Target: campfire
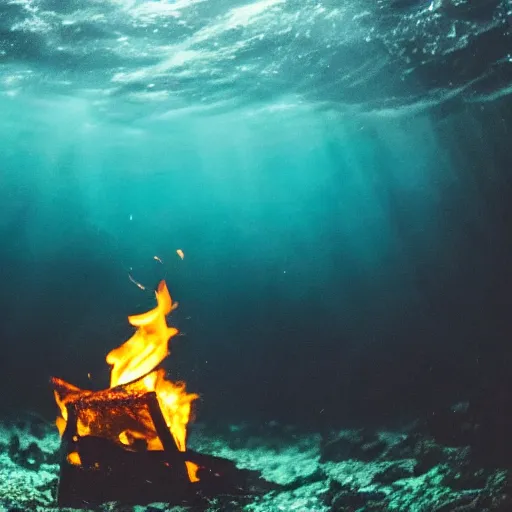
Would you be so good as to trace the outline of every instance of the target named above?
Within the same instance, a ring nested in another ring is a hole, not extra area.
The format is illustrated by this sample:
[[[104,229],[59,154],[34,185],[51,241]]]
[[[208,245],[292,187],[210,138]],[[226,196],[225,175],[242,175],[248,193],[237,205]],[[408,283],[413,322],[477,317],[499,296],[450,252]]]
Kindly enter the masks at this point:
[[[169,354],[168,341],[179,332],[176,328],[168,326],[166,318],[174,306],[165,282],[161,281],[155,293],[157,304],[155,308],[145,313],[128,317],[128,322],[137,329],[132,337],[107,355],[106,360],[111,367],[110,388],[97,391],[81,389],[58,378],[52,378],[55,399],[60,411],[56,424],[62,439],[61,471],[58,498],[59,505],[75,507],[115,500],[130,503],[146,503],[154,501],[177,502],[189,501],[199,495],[241,491],[245,485],[239,477],[248,477],[248,472],[238,471],[230,461],[186,450],[187,428],[191,412],[191,404],[199,396],[186,392],[185,383],[167,381],[165,369],[158,367]]]

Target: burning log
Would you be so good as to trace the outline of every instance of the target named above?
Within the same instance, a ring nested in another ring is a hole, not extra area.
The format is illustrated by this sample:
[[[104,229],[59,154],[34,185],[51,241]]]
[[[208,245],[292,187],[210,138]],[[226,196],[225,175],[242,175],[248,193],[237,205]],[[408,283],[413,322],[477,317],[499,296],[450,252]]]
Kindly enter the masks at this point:
[[[101,391],[83,390],[57,378],[52,378],[55,399],[61,413],[56,423],[62,437],[58,502],[60,506],[78,507],[110,501],[118,501],[131,504],[143,504],[158,501],[172,503],[194,502],[216,494],[245,494],[260,490],[270,490],[269,484],[260,479],[256,472],[238,470],[230,461],[197,453],[186,449],[187,426],[190,415],[191,403],[199,395],[186,393],[184,383],[174,383],[166,379],[164,369],[156,369],[168,354],[168,341],[179,331],[167,325],[166,316],[174,308],[166,285],[162,280],[156,292],[157,306],[152,310],[142,314],[128,317],[129,322],[138,329],[130,339],[107,355],[107,361],[112,367],[110,387]]]

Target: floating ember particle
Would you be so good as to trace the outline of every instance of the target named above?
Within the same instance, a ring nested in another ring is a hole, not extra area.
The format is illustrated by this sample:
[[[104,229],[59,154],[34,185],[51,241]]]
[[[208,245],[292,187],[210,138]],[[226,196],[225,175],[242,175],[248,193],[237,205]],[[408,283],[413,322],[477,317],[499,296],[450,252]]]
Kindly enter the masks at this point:
[[[142,290],[146,290],[146,287],[136,280],[133,277],[129,272],[128,275],[128,276],[131,282],[135,284],[136,286]]]

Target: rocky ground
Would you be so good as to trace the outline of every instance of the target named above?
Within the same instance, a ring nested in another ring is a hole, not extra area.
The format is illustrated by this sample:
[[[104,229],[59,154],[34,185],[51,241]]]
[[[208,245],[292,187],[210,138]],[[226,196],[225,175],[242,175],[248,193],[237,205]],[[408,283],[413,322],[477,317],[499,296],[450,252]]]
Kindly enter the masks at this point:
[[[157,503],[147,506],[128,507],[112,502],[93,509],[99,512],[151,512],[164,511],[181,512],[218,511],[277,512],[281,511],[312,512],[336,511],[347,512],[510,512],[512,508],[512,475],[508,469],[492,467],[477,461],[472,446],[447,446],[435,441],[424,424],[418,422],[399,431],[342,430],[324,434],[304,433],[295,428],[272,423],[256,427],[249,425],[233,425],[222,427],[192,426],[189,446],[197,451],[230,459],[239,467],[259,471],[266,480],[280,484],[281,488],[258,496],[246,497],[223,496],[205,501],[204,505],[191,507],[172,507]],[[29,510],[48,512],[59,510],[55,503],[59,469],[58,456],[59,438],[53,426],[34,416],[13,422],[5,422],[0,425],[0,512],[18,512]]]

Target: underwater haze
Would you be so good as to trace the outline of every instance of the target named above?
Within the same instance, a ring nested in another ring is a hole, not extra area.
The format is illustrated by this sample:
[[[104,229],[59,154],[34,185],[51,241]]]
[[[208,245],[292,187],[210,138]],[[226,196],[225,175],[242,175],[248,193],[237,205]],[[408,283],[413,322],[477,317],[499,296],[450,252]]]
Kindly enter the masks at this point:
[[[33,410],[50,418],[56,413],[48,378],[55,375],[86,388],[108,386],[107,353],[132,335],[126,316],[153,307],[155,286],[163,277],[179,307],[169,318],[182,334],[171,340],[170,378],[186,380],[189,391],[200,393],[195,415],[201,420],[276,420],[316,427],[374,421],[398,421],[472,396],[488,404],[498,395],[507,410],[511,356],[512,138],[512,6],[508,0],[350,0],[345,2],[303,0],[146,0],[5,0],[0,3],[0,304],[1,308],[0,411]]]

